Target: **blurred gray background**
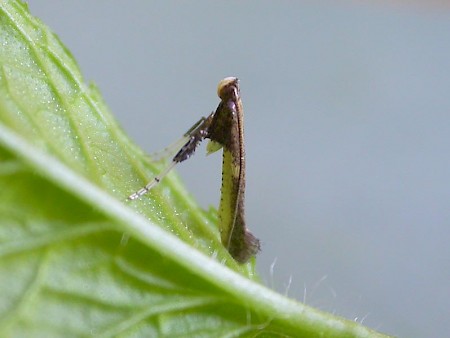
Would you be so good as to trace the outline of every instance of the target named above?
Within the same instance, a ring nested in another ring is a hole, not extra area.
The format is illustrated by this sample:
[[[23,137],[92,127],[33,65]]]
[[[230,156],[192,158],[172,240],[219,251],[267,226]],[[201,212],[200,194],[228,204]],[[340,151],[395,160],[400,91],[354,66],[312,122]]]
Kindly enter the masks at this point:
[[[302,1],[291,2],[259,1],[82,1],[29,1],[30,9],[56,32],[78,60],[86,79],[97,83],[112,111],[130,136],[149,153],[159,150],[174,141],[197,119],[217,106],[216,85],[221,78],[232,75],[240,78],[246,120],[247,180],[247,217],[250,228],[263,241],[257,267],[266,284],[301,301],[363,323],[378,330],[403,337],[447,337],[450,312],[450,107],[450,8],[435,2],[400,2]],[[205,158],[203,146],[192,160],[182,164],[178,169],[190,190],[205,208],[218,204],[222,158],[218,154]]]

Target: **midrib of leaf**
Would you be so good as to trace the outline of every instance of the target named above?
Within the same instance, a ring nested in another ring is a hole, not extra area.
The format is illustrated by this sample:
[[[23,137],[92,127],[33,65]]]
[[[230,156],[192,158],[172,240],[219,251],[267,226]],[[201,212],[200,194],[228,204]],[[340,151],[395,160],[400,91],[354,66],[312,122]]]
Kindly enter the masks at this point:
[[[0,6],[1,29],[6,28],[20,35],[18,42],[26,50],[15,50],[12,57],[25,58],[25,66],[11,62],[11,55],[0,54],[1,71],[0,78],[0,145],[17,158],[10,163],[17,161],[36,172],[52,186],[63,190],[69,195],[74,196],[87,206],[101,213],[106,220],[104,229],[99,225],[98,232],[113,231],[128,234],[172,263],[173,269],[180,267],[221,291],[217,294],[194,298],[189,306],[202,306],[216,302],[228,302],[230,307],[239,307],[259,317],[259,325],[256,329],[246,324],[246,318],[240,318],[243,333],[248,330],[258,332],[266,330],[278,335],[296,335],[301,333],[305,336],[324,335],[338,337],[374,337],[378,334],[358,324],[329,315],[288,299],[244,277],[251,274],[251,268],[237,265],[220,245],[216,231],[206,223],[208,219],[195,203],[189,199],[175,177],[168,177],[162,189],[164,193],[154,193],[134,205],[135,210],[124,206],[123,198],[159,168],[148,161],[143,155],[123,134],[109,114],[95,88],[85,86],[75,63],[65,49],[44,25],[29,15],[24,6],[17,1],[4,1]],[[6,72],[16,72],[23,76],[13,85],[19,85],[37,71],[34,78],[42,81],[43,89],[47,88],[51,99],[42,111],[37,110],[24,100],[11,94],[14,90]],[[68,126],[68,136],[55,140],[43,121],[36,119],[34,114],[47,112],[56,118],[67,119]],[[49,237],[42,237],[30,245],[17,245],[17,251],[30,250],[42,246],[50,246],[59,237],[54,234]],[[151,310],[144,311],[103,334],[116,333],[130,326],[151,315]],[[226,266],[196,250],[193,245],[210,255],[214,250],[218,257],[226,262]],[[0,257],[14,254],[14,247],[0,246]],[[177,209],[190,206],[188,216],[182,220],[177,215]],[[61,232],[59,240],[77,238],[77,232]],[[79,151],[68,152],[67,146],[79,147]],[[23,121],[17,120],[15,114],[21,114]],[[6,165],[6,174],[13,169]],[[157,221],[162,224],[163,228],[150,220]],[[168,305],[160,311],[170,311]],[[164,197],[166,193],[172,194],[170,198]],[[228,333],[242,330],[234,328]],[[178,236],[173,235],[164,229],[168,229]],[[189,230],[184,224],[191,224]]]
[[[306,319],[308,313],[313,318],[317,316],[325,316],[339,324],[339,320],[285,298],[237,274],[214,260],[207,257],[191,247],[134,212],[130,209],[124,207],[122,203],[111,197],[106,193],[93,185],[89,181],[73,172],[58,161],[44,153],[37,150],[22,139],[7,129],[0,125],[0,144],[17,155],[26,163],[38,171],[52,183],[77,196],[87,204],[94,206],[112,220],[119,231],[123,231],[140,240],[164,256],[179,264],[230,294],[252,308],[256,307],[260,311],[265,312],[269,316],[278,313],[283,309],[284,321],[297,326],[300,318]]]

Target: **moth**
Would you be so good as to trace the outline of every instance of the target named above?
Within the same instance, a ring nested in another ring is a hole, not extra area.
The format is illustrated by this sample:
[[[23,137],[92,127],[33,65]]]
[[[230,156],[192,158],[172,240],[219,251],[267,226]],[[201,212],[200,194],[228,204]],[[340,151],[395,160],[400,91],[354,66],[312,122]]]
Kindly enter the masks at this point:
[[[260,242],[246,227],[244,206],[245,196],[245,162],[243,110],[240,93],[239,80],[235,77],[227,77],[220,81],[216,92],[221,100],[216,110],[207,117],[203,117],[192,126],[184,135],[180,142],[182,146],[172,159],[171,163],[157,176],[144,187],[129,196],[128,200],[134,200],[145,194],[160,182],[169,171],[192,155],[199,144],[205,139],[211,140],[207,146],[207,154],[223,149],[223,158],[221,196],[219,208],[219,227],[222,243],[237,262],[245,263],[260,250]]]

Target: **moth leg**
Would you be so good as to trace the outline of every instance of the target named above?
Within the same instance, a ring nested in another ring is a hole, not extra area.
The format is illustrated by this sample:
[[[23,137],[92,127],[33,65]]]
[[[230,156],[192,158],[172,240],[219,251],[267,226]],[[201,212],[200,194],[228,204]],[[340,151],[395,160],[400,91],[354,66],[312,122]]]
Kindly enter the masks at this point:
[[[183,134],[183,136],[168,146],[161,150],[153,153],[149,155],[153,161],[162,161],[163,159],[171,157],[181,149],[189,140],[193,131],[207,118],[203,117],[198,121],[187,131]]]
[[[181,144],[183,145],[181,147],[172,159],[171,163],[161,172],[156,176],[145,186],[132,194],[128,198],[128,200],[134,200],[145,194],[160,182],[177,164],[182,162],[188,158],[194,153],[197,146],[204,138],[208,136],[208,129],[214,113],[211,113],[207,118],[203,117],[198,121],[184,134],[182,138],[174,143],[169,147]]]
[[[149,157],[150,157],[152,161],[158,162],[163,161],[167,162],[167,160],[172,158],[175,153],[177,153],[188,140],[189,136],[184,135],[171,144],[167,146],[163,149],[150,154]]]
[[[167,175],[167,173],[178,163],[173,161],[172,161],[169,166],[164,169],[159,175],[154,177],[149,183],[142,188],[135,192],[129,196],[128,195],[128,200],[134,200],[140,197],[145,194],[149,191],[160,182],[162,178]]]

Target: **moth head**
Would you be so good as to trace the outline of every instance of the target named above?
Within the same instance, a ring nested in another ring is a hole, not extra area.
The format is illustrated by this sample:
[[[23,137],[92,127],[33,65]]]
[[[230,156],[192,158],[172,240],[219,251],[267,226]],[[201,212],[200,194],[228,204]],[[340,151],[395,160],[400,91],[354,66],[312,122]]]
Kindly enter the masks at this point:
[[[239,82],[238,78],[234,77],[226,77],[219,82],[217,89],[217,95],[223,100],[233,94],[236,96],[239,94]]]

